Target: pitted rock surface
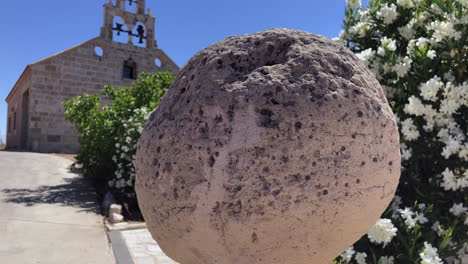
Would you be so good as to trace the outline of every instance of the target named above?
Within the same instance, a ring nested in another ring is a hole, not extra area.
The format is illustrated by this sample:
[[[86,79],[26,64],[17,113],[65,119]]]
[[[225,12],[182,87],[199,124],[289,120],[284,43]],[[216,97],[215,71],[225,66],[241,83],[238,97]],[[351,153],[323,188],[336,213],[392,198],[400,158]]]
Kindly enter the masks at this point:
[[[181,264],[198,264],[289,263],[293,264],[328,263],[363,235],[376,221],[392,199],[398,183],[400,172],[399,138],[393,114],[376,79],[352,53],[325,37],[299,31],[283,29],[273,29],[255,34],[231,37],[212,45],[196,54],[180,72],[174,84],[150,118],[140,140],[136,160],[138,201],[150,231],[166,254]]]

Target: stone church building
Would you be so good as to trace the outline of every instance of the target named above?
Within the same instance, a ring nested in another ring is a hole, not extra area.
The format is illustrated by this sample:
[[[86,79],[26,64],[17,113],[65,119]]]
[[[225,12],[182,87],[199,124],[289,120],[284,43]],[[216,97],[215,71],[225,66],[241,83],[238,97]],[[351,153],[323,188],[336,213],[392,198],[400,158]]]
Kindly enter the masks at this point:
[[[104,7],[104,24],[101,30],[100,36],[64,51],[27,66],[6,98],[8,106],[7,131],[7,149],[19,149],[40,152],[75,153],[79,146],[78,140],[79,136],[74,130],[72,124],[65,120],[63,102],[73,97],[84,93],[93,94],[102,91],[103,85],[113,85],[118,87],[130,85],[140,72],[171,71],[175,73],[179,70],[178,66],[158,47],[155,38],[155,17],[151,16],[151,11],[145,9],[145,0],[110,0]],[[115,41],[116,35],[128,36],[128,42],[123,43]],[[134,11],[128,11],[129,5],[133,5]],[[122,23],[113,23],[118,17]]]

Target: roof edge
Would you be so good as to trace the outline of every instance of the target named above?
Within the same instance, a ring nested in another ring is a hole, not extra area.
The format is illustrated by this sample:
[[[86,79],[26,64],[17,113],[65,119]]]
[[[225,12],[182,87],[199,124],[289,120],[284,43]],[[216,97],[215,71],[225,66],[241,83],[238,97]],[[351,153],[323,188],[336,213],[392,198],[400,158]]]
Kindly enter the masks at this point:
[[[101,37],[96,37],[89,40],[76,45],[72,47],[59,52],[52,55],[46,57],[40,60],[30,64],[27,66],[32,66],[43,62],[52,58],[60,55],[66,52],[70,51],[79,47],[89,42],[95,41],[95,40],[100,38]]]
[[[10,91],[6,98],[5,97],[5,102],[9,103],[8,102],[8,101],[13,94],[19,82],[23,77],[28,69],[35,65],[43,62],[48,60],[61,54],[69,51],[79,47],[89,42],[94,41],[97,39],[101,38],[99,36],[89,40],[76,45],[72,47],[54,54],[44,58],[40,60],[30,64],[27,64],[26,68],[25,68],[20,76],[15,83],[13,87]]]
[[[31,64],[28,64],[23,71],[20,76],[15,83],[13,87],[10,91],[5,99],[6,100],[4,101],[8,103],[9,99],[13,94],[14,92],[17,88],[18,84],[23,78],[23,77],[28,69],[30,68]]]

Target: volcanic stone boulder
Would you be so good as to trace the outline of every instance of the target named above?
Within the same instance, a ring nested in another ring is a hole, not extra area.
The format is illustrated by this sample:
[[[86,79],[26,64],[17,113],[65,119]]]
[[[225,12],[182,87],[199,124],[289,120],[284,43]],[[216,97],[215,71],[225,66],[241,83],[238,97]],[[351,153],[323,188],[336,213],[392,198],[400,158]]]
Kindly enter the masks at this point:
[[[182,264],[243,264],[247,263],[288,264],[326,264],[361,237],[376,221],[392,199],[399,179],[400,169],[399,138],[395,119],[378,82],[362,63],[347,49],[324,37],[299,31],[283,29],[273,29],[255,34],[231,37],[212,45],[198,53],[186,64],[150,119],[140,139],[136,161],[137,175],[136,186],[139,204],[150,231],[165,253]]]

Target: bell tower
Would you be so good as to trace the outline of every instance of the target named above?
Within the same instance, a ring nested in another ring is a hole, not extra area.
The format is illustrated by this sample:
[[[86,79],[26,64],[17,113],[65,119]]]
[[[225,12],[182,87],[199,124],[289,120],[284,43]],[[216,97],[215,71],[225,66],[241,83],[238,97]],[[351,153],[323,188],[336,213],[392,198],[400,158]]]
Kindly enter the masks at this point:
[[[112,42],[113,38],[113,33],[115,30],[119,34],[128,34],[128,43],[133,45],[133,37],[139,38],[139,43],[143,43],[143,40],[146,40],[146,48],[153,48],[157,47],[157,43],[155,39],[155,18],[151,14],[151,10],[149,9],[145,11],[145,0],[109,0],[109,3],[103,5],[104,9],[104,24],[101,30],[101,37]],[[126,11],[126,5],[136,5],[135,12]],[[114,17],[120,17],[124,22],[124,24],[114,23]],[[145,26],[140,25],[136,25],[139,23]],[[123,29],[125,25],[126,29]]]

